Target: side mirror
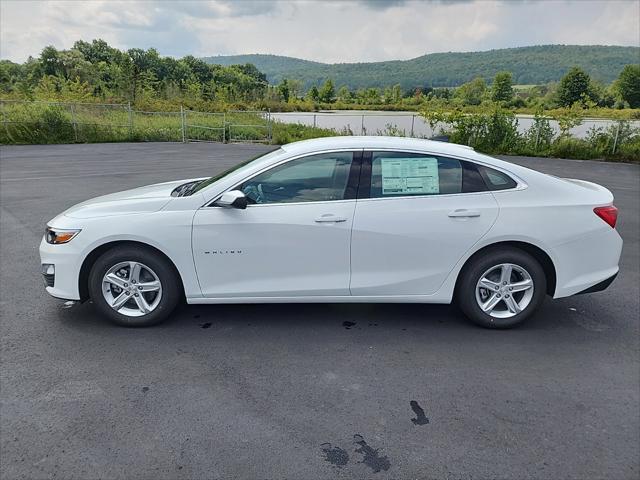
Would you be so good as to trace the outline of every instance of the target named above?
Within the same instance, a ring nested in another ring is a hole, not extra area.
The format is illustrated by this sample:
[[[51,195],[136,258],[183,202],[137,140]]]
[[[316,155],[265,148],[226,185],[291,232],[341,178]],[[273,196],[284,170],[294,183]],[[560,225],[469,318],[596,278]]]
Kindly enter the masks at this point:
[[[246,209],[248,202],[247,198],[243,192],[238,190],[231,190],[233,191],[228,191],[222,194],[222,196],[217,200],[216,205],[229,208]]]

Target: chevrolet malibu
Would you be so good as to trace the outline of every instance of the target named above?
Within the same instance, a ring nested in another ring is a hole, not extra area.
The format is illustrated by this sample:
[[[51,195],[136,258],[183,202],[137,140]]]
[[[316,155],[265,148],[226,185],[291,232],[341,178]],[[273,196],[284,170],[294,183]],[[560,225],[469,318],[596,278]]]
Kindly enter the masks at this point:
[[[148,326],[166,319],[181,299],[191,304],[293,302],[371,302],[456,303],[471,321],[488,328],[512,328],[533,314],[547,295],[556,298],[606,289],[616,276],[623,241],[615,229],[617,213],[612,194],[602,186],[581,180],[558,178],[480,154],[468,147],[416,139],[377,137],[334,137],[292,143],[212,177],[162,183],[99,197],[72,207],[49,222],[39,250],[47,293],[55,297],[80,301],[91,299],[99,313],[123,326]]]

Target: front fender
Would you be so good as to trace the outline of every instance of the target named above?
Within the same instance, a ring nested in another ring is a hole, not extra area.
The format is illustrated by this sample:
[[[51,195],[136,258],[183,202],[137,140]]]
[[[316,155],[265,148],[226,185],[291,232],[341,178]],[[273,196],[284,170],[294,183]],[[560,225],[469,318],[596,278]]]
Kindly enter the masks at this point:
[[[57,217],[49,224],[61,228],[79,228],[83,229],[70,243],[62,245],[50,245],[43,241],[41,245],[40,252],[42,263],[61,264],[60,276],[56,266],[56,284],[49,293],[58,297],[79,300],[81,295],[79,284],[87,266],[97,256],[92,254],[118,242],[133,242],[150,246],[164,254],[175,266],[180,276],[186,297],[201,297],[202,295],[195,271],[191,246],[191,234],[194,211],[183,210],[179,211],[163,211],[146,214],[82,220],[82,225],[77,220],[62,216]]]

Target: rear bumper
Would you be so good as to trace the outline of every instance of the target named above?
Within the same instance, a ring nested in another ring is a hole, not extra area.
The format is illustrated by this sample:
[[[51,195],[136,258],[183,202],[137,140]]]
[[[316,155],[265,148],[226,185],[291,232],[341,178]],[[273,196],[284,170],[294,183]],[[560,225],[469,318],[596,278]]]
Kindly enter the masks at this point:
[[[604,290],[608,288],[612,284],[616,277],[617,277],[618,273],[615,274],[608,278],[588,288],[575,294],[577,295],[591,293],[599,292]]]
[[[554,298],[568,297],[576,294],[602,290],[612,283],[619,270],[618,266],[623,244],[622,239],[615,229],[608,227],[572,241],[553,247],[557,278],[556,289]]]

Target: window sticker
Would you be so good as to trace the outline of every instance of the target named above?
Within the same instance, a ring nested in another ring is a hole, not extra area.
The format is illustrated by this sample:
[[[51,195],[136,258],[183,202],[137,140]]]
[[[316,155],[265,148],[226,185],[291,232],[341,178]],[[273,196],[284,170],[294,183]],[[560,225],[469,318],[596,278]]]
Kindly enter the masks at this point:
[[[439,194],[439,188],[438,161],[436,158],[424,157],[412,157],[408,158],[381,158],[382,182],[382,195],[415,194]]]

